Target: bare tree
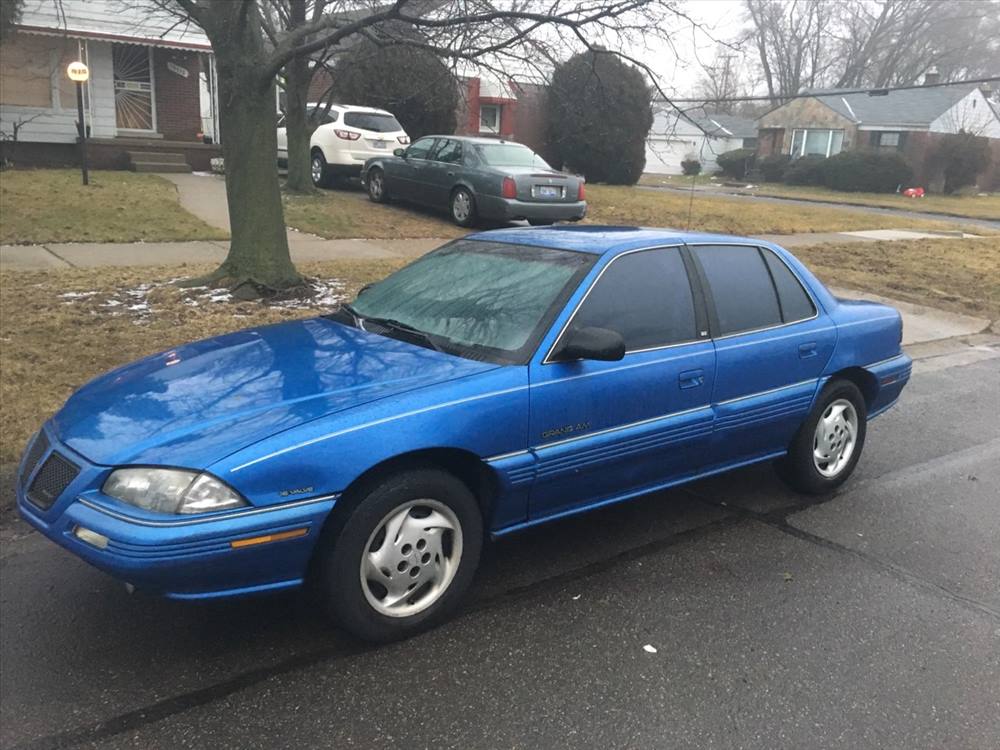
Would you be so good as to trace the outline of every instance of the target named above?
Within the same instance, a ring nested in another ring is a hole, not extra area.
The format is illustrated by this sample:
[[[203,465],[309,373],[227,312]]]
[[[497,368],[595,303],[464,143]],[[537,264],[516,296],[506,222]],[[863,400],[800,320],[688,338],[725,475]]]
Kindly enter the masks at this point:
[[[815,0],[745,0],[750,25],[749,32],[758,54],[769,96],[776,103],[806,87],[812,88],[824,83],[830,64],[828,52],[828,35],[833,5]]]
[[[198,24],[212,43],[218,70],[221,129],[232,237],[227,259],[205,281],[233,288],[240,295],[250,296],[300,285],[301,278],[290,260],[276,170],[275,77],[294,59],[338,47],[355,35],[390,44],[409,44],[434,51],[448,58],[479,62],[548,35],[564,35],[584,47],[627,28],[647,31],[662,24],[665,16],[678,14],[669,0],[587,0],[578,3],[561,0],[442,0],[420,3],[415,0],[337,2],[327,6],[321,14],[283,30],[265,30],[266,20],[258,0],[152,0],[157,6]],[[422,31],[427,41],[399,34],[394,27]]]
[[[1000,1],[991,0],[846,0],[837,5],[832,34],[832,54],[841,72],[835,83],[837,87],[883,87],[913,83],[932,68],[936,68],[944,81],[997,74],[1000,70]]]

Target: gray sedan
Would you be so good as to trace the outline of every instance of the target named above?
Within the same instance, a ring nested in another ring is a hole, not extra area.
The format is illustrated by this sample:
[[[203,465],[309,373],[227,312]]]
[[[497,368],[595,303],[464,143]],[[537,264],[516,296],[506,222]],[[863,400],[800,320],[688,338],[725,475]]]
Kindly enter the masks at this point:
[[[453,220],[460,226],[472,226],[480,219],[507,221],[525,219],[533,225],[551,224],[556,221],[578,221],[586,215],[584,178],[555,171],[540,157],[524,145],[498,139],[455,136],[428,136],[418,140],[405,149],[396,149],[391,156],[370,158],[364,165],[361,178],[371,200],[380,203],[392,198],[449,210]]]

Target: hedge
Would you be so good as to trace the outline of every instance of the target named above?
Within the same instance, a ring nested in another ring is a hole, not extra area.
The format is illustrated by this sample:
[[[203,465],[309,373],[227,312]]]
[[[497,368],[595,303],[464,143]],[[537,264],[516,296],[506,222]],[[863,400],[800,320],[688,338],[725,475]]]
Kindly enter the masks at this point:
[[[753,167],[755,159],[755,149],[749,148],[741,148],[722,153],[718,156],[716,162],[723,174],[733,179],[742,180]]]
[[[899,188],[907,185],[913,175],[912,168],[902,156],[896,153],[883,153],[861,150],[842,152],[825,160],[822,168],[824,185],[834,190],[854,192],[894,192]]]

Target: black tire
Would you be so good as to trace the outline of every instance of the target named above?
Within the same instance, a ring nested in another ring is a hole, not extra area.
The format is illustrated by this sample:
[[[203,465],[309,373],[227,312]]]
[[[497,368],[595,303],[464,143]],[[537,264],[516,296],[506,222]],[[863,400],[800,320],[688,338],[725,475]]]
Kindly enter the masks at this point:
[[[321,550],[319,591],[331,615],[340,626],[361,639],[374,642],[386,642],[406,638],[443,622],[454,612],[472,581],[479,561],[483,539],[482,518],[476,498],[465,484],[447,472],[429,468],[402,471],[360,490],[363,495],[334,538],[324,538],[325,549]],[[430,605],[415,614],[400,617],[383,614],[369,602],[361,580],[361,563],[368,550],[370,539],[395,510],[414,500],[433,500],[450,509],[459,523],[462,543],[458,564],[450,583]]]
[[[312,151],[310,156],[311,162],[311,175],[314,186],[320,188],[327,188],[331,186],[332,182],[332,175],[329,167],[321,150],[317,148]]]
[[[554,224],[556,220],[542,219],[528,219],[529,225],[534,226],[550,226]]]
[[[861,456],[866,438],[867,410],[865,399],[856,385],[848,380],[837,379],[828,383],[821,392],[812,411],[797,432],[790,445],[787,455],[775,463],[780,477],[792,488],[802,493],[820,495],[830,493],[845,482],[853,472]],[[853,405],[857,423],[853,449],[848,461],[831,476],[824,475],[818,467],[814,455],[817,427],[827,410],[838,400],[846,400]]]
[[[450,197],[449,207],[452,219],[458,226],[465,227],[472,227],[476,224],[478,217],[475,198],[471,192],[466,188],[461,186],[454,189]],[[463,200],[468,200],[468,212],[460,211],[456,214],[457,207],[462,205]]]
[[[367,191],[369,199],[373,202],[378,203],[386,203],[389,199],[389,194],[385,183],[383,170],[374,166],[369,172],[367,176]],[[381,189],[375,190],[377,180]]]

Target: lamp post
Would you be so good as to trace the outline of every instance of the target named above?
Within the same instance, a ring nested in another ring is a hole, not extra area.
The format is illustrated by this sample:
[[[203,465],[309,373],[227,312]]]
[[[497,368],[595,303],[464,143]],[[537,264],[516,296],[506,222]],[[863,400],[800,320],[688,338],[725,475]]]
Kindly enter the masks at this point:
[[[67,68],[67,74],[70,80],[76,83],[78,118],[78,125],[80,141],[82,176],[82,182],[84,186],[89,185],[87,155],[87,136],[83,105],[83,85],[89,78],[89,70],[86,64],[80,61],[76,61],[69,64]]]

